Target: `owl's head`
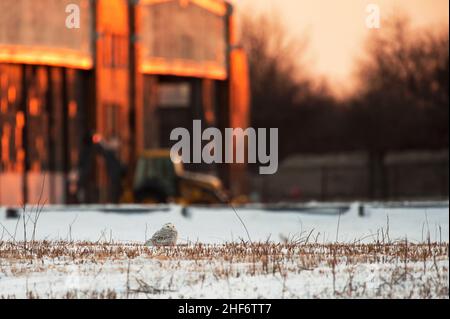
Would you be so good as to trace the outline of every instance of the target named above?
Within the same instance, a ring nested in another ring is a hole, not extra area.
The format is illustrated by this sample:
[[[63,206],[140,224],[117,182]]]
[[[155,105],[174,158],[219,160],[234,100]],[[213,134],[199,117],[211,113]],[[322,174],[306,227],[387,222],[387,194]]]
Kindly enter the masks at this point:
[[[161,228],[169,230],[174,230],[174,231],[176,230],[175,226],[171,223],[168,223],[166,224]]]

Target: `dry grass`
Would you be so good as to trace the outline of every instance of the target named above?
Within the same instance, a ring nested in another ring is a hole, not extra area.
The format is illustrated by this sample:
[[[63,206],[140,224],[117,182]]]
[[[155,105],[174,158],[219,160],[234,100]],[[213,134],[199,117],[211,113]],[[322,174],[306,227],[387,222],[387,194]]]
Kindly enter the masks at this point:
[[[206,282],[229,281],[241,277],[250,278],[258,276],[265,278],[277,278],[283,286],[283,297],[296,298],[295,293],[290,293],[288,289],[291,278],[309,272],[330,278],[328,287],[324,288],[325,296],[344,297],[377,297],[396,298],[399,289],[403,289],[402,297],[439,298],[448,298],[448,260],[449,248],[448,243],[431,243],[413,244],[403,241],[392,243],[346,244],[250,243],[228,243],[221,245],[208,245],[198,244],[170,247],[148,247],[136,244],[116,244],[106,243],[51,241],[32,241],[27,243],[27,249],[21,242],[1,241],[0,246],[0,275],[11,278],[21,278],[51,271],[66,274],[71,271],[65,269],[69,266],[87,270],[86,274],[95,279],[107,267],[113,266],[115,272],[125,276],[120,289],[116,287],[84,289],[68,289],[55,295],[50,292],[43,293],[38,289],[33,290],[27,286],[25,297],[30,298],[111,298],[150,297],[178,293],[178,287],[174,279],[181,271],[190,275],[182,278],[184,286],[202,285]],[[372,265],[376,267],[384,267],[377,280],[378,284],[374,292],[368,293],[364,280],[355,280],[360,265]],[[149,284],[148,273],[144,268],[150,264],[171,279],[163,281],[162,277]],[[2,289],[2,282],[0,278],[0,296],[6,298],[15,296]],[[405,289],[411,292],[405,296]]]
[[[22,242],[0,241],[0,258],[7,260],[26,260],[30,261],[46,257],[51,259],[58,258],[67,258],[81,262],[94,259],[99,260],[144,257],[169,260],[209,260],[213,259],[232,260],[236,262],[254,262],[269,259],[273,261],[297,261],[303,264],[319,264],[324,262],[328,263],[345,260],[347,264],[362,263],[391,263],[395,261],[405,261],[412,262],[429,261],[433,258],[447,258],[449,245],[445,243],[409,243],[405,241],[399,241],[387,244],[380,243],[360,244],[333,243],[325,244],[312,243],[308,244],[286,243],[228,243],[217,245],[208,245],[199,243],[190,245],[182,245],[163,247],[150,247],[139,244],[81,242],[51,241],[36,241],[28,242],[28,248],[24,251]]]

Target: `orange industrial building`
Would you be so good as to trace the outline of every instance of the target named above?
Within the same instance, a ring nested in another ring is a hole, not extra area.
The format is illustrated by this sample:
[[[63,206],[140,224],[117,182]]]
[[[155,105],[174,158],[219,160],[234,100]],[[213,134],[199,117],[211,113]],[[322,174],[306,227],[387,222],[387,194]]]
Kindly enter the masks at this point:
[[[175,127],[191,127],[192,119],[200,119],[209,125],[221,128],[230,127],[247,127],[249,110],[248,77],[245,55],[235,41],[232,5],[220,0],[1,0],[0,8],[0,205],[17,205],[36,202],[40,197],[50,203],[108,202],[109,178],[102,158],[93,158],[95,169],[83,188],[83,198],[77,183],[79,162],[84,140],[93,132],[117,144],[117,152],[122,162],[132,166],[139,154],[145,149],[168,147],[170,131]],[[234,193],[242,192],[245,187],[245,165],[224,164],[217,168],[217,173]],[[66,27],[67,9],[68,4],[76,4],[80,9],[80,28]]]

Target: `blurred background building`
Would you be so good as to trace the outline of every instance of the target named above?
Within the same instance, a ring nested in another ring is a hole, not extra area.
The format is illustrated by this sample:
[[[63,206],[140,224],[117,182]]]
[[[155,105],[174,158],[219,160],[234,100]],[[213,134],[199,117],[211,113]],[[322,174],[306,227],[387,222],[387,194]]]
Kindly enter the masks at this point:
[[[320,0],[309,5],[307,0],[249,1],[254,4],[277,4],[285,8],[283,15],[255,10],[243,0],[234,0],[235,6],[220,0],[1,0],[0,8],[0,204],[15,205],[44,198],[50,203],[112,202],[111,193],[112,182],[106,159],[86,153],[86,148],[96,137],[106,141],[126,166],[124,178],[130,184],[137,156],[145,149],[170,147],[169,134],[174,127],[191,128],[193,119],[200,119],[207,125],[221,128],[230,127],[279,128],[279,171],[270,177],[257,174],[257,165],[190,165],[189,170],[214,171],[235,196],[245,194],[258,201],[361,200],[448,199],[448,87],[448,12],[444,23],[425,28],[423,21],[434,19],[432,13],[448,11],[448,1],[397,0],[396,4],[409,10],[388,12],[389,1],[382,0],[381,29],[368,30],[364,22],[366,1],[349,0],[335,1]],[[342,87],[311,71],[309,43],[322,43],[319,56],[328,58],[321,71],[352,73],[352,77],[339,77]],[[316,14],[311,19],[321,26],[321,31],[293,35],[292,30],[309,13]],[[65,26],[67,4],[77,4],[81,10],[80,29],[70,29]],[[359,55],[352,60],[342,49],[357,45]],[[88,176],[80,176],[80,166],[88,163],[92,167]],[[365,40],[358,42],[351,40],[355,34],[366,34]],[[322,12],[327,5],[334,9]]]
[[[0,204],[18,205],[24,202],[34,203],[40,198],[50,203],[111,202],[111,184],[105,160],[87,153],[86,149],[92,138],[100,138],[112,145],[117,156],[126,166],[124,178],[130,180],[137,156],[145,149],[169,147],[170,131],[176,127],[191,128],[193,119],[200,119],[209,126],[224,127],[247,126],[248,111],[247,74],[241,49],[235,47],[232,6],[221,0],[162,1],[158,0],[133,1],[123,0],[5,0],[0,2],[0,158]],[[216,172],[235,193],[240,191],[243,179],[238,178],[243,166],[223,165]],[[80,28],[67,28],[66,20],[70,13],[65,10],[70,3],[80,7]],[[91,166],[88,176],[83,176],[81,184],[79,168],[83,161]]]

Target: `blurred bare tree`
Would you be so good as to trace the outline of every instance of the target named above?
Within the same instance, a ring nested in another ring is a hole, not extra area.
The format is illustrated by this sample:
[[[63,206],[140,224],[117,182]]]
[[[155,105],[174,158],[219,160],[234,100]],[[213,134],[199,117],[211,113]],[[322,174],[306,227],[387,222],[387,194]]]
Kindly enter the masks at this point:
[[[313,78],[308,71],[307,53],[308,49],[308,36],[298,37],[291,37],[276,14],[269,16],[264,14],[255,16],[248,15],[242,16],[242,42],[249,57],[252,102],[251,123],[253,127],[279,127],[279,151],[281,159],[291,154],[299,152],[319,152],[339,144],[336,139],[339,135],[339,131],[337,118],[341,116],[341,111],[335,107],[335,100],[324,82]]]
[[[380,33],[375,33],[368,41],[368,58],[359,65],[359,78],[361,82],[361,89],[356,100],[357,104],[361,105],[366,118],[361,122],[366,144],[371,148],[388,149],[433,148],[448,147],[448,106],[449,52],[448,31],[435,31],[413,30],[406,18],[398,18],[385,23]],[[365,126],[370,123],[370,127]]]
[[[448,148],[448,111],[449,45],[448,30],[414,30],[406,17],[393,18],[383,22],[381,29],[373,32],[367,40],[366,55],[357,65],[359,86],[354,95],[344,100],[337,101],[325,84],[307,72],[306,53],[309,41],[290,37],[278,18],[264,16],[243,16],[242,41],[249,55],[252,99],[252,127],[278,127],[280,159],[296,153],[319,153],[361,150],[370,155],[371,189],[372,197],[382,197],[385,187],[383,159],[386,152],[401,150],[428,150]]]
[[[358,74],[360,86],[355,97],[349,101],[349,126],[354,134],[353,147],[366,150],[370,153],[373,176],[373,189],[385,189],[383,185],[382,161],[385,153],[392,150],[435,149],[448,148],[449,76],[449,45],[448,30],[414,30],[406,17],[396,17],[384,22],[382,28],[370,36],[367,43],[367,57],[359,63]]]

